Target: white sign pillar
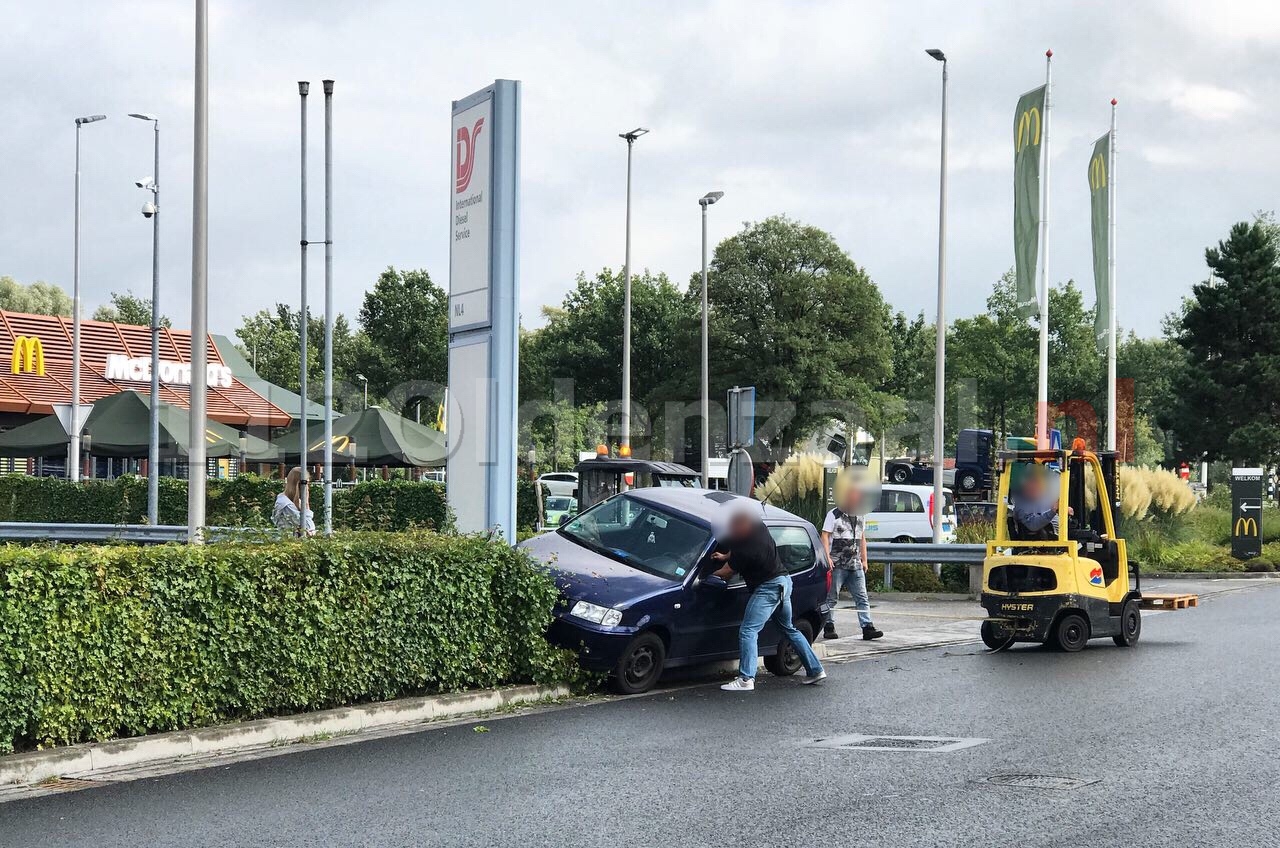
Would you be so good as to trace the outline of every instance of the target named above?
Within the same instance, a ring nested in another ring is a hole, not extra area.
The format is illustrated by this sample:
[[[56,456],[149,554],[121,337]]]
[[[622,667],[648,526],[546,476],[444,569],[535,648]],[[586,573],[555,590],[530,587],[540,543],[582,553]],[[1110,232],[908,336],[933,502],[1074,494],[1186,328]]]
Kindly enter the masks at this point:
[[[516,536],[515,486],[517,470],[518,345],[518,279],[516,255],[518,233],[520,82],[500,79],[488,87],[453,103],[451,132],[449,329],[447,497],[460,532],[499,530],[514,544]]]

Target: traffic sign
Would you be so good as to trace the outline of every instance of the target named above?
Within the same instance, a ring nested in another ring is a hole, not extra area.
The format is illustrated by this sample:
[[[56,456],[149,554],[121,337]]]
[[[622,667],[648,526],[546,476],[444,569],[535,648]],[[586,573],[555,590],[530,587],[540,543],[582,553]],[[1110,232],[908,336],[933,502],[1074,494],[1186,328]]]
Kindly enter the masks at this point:
[[[1231,528],[1232,554],[1237,559],[1246,560],[1260,556],[1262,551],[1262,529],[1263,519],[1264,477],[1263,468],[1233,468],[1231,478],[1232,500]]]

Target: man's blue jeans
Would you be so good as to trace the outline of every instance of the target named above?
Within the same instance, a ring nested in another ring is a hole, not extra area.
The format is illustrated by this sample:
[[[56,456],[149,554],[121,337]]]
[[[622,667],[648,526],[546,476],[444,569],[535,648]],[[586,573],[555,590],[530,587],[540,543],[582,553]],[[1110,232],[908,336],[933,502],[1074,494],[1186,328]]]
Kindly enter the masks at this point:
[[[758,637],[765,624],[772,618],[795,648],[808,674],[813,677],[823,670],[806,637],[792,624],[791,596],[793,587],[790,575],[783,575],[765,582],[755,589],[748,600],[740,630],[740,677],[754,679],[756,673],[758,656]]]
[[[865,570],[860,568],[851,569],[835,568],[832,573],[832,579],[831,590],[828,596],[828,602],[831,612],[828,613],[827,622],[833,621],[833,615],[842,585],[848,589],[856,607],[860,626],[864,628],[871,626],[873,622],[870,613],[870,604],[866,587]]]

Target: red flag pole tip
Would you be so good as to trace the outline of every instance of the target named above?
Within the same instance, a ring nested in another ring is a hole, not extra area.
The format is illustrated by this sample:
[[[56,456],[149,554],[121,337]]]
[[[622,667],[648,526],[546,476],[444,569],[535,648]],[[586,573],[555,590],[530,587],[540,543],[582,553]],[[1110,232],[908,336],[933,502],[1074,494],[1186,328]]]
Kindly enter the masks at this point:
[[[1118,101],[1114,97],[1110,102],[1113,107],[1117,105]]]
[[[1050,50],[1047,50],[1045,55],[1050,58],[1054,55],[1052,49],[1048,49]]]

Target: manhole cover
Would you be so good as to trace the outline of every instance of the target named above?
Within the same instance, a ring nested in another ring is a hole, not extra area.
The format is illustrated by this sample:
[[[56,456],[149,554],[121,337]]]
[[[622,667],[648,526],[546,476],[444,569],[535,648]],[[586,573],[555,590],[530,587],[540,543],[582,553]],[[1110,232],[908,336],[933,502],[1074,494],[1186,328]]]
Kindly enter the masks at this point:
[[[844,750],[908,752],[948,753],[986,743],[987,739],[975,738],[857,735],[856,734],[815,740],[807,745],[814,747]]]
[[[1061,791],[1072,790],[1098,783],[1098,779],[1087,779],[1063,776],[1028,774],[1006,774],[989,777],[983,782],[994,785],[1010,787]]]

